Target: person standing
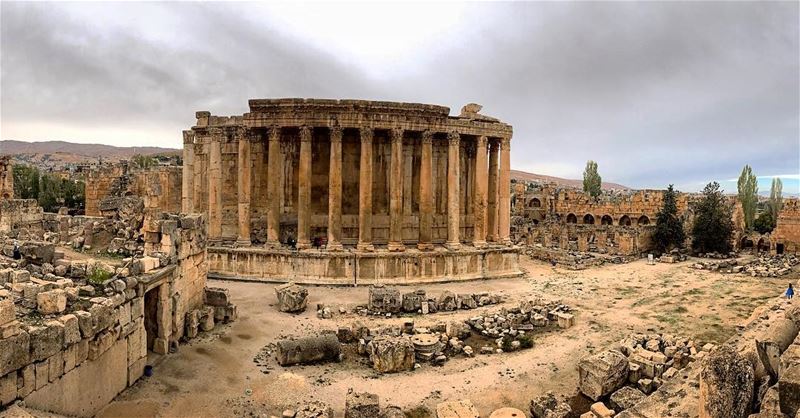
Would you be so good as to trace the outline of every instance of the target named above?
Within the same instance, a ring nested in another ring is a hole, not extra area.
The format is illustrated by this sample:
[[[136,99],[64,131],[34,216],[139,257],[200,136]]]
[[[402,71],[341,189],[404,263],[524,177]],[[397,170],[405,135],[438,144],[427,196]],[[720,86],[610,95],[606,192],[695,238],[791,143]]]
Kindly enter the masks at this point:
[[[785,294],[787,298],[787,299],[791,300],[793,298],[794,292],[792,284],[790,283],[787,290],[786,290]]]

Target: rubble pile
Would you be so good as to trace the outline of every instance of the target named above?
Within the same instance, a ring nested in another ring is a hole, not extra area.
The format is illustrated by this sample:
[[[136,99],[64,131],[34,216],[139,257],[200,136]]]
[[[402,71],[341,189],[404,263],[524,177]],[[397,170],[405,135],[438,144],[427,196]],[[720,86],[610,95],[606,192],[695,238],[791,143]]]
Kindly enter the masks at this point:
[[[773,256],[761,254],[759,257],[749,260],[726,259],[719,261],[703,261],[692,264],[692,268],[729,273],[745,274],[754,277],[778,277],[786,275],[792,271],[794,266],[800,264],[800,258],[794,255],[779,255]]]
[[[444,291],[437,297],[428,294],[422,289],[402,294],[397,288],[380,285],[374,285],[369,287],[369,300],[366,308],[358,308],[357,311],[365,315],[370,314],[377,315],[407,313],[427,314],[442,311],[453,311],[461,309],[475,309],[479,307],[501,303],[503,299],[498,295],[493,295],[486,292],[463,294],[459,294],[449,291]]]
[[[525,247],[524,253],[533,259],[543,261],[571,270],[582,270],[588,268],[601,266],[608,263],[615,264],[623,264],[634,259],[631,257],[626,257],[615,255],[601,255],[597,253],[558,249],[560,248],[545,248],[539,244]]]
[[[632,334],[619,342],[616,347],[582,359],[578,364],[579,378],[579,391],[596,403],[592,407],[593,414],[586,417],[605,416],[606,412],[598,415],[599,411],[608,411],[613,415],[631,407],[658,389],[664,382],[673,378],[691,362],[698,361],[715,350],[715,346],[709,343],[700,347],[693,341],[687,338],[663,334]]]

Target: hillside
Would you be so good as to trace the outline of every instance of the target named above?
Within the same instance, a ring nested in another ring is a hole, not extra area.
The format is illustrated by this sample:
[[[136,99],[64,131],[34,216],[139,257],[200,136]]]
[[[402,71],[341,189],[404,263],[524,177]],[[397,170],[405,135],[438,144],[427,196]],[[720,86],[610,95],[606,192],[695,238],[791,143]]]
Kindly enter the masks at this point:
[[[154,147],[121,147],[99,144],[84,144],[61,141],[27,142],[10,140],[0,141],[0,154],[8,154],[13,156],[16,162],[30,164],[42,167],[60,168],[65,165],[86,162],[96,162],[100,159],[107,161],[118,161],[122,159],[130,159],[133,155],[140,154],[148,155],[157,154],[176,154],[181,151],[177,149]]]
[[[546,182],[550,182],[562,187],[582,188],[583,186],[582,180],[574,179],[568,179],[557,177],[531,173],[515,170],[511,170],[511,178],[514,179],[524,181],[534,181],[542,183]],[[631,188],[620,184],[608,182],[602,182],[602,188],[606,190],[630,190]]]

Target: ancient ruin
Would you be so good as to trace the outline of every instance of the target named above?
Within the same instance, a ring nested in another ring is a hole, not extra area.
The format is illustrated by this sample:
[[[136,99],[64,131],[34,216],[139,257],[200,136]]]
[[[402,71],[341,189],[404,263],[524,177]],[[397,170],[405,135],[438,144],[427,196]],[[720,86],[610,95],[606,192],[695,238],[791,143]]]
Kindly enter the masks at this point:
[[[6,155],[0,155],[0,199],[12,199],[14,196],[14,185],[12,168],[13,166],[10,156]]]
[[[401,283],[519,276],[516,250],[510,249],[509,186],[511,126],[479,113],[480,105],[466,105],[459,116],[451,117],[447,107],[406,103],[308,99],[249,100],[250,112],[240,116],[221,117],[198,111],[196,125],[184,133],[183,210],[209,213],[210,269],[214,277],[245,277],[256,280],[283,281],[288,277],[298,283],[353,284],[386,280]],[[289,251],[293,246],[302,252]]]

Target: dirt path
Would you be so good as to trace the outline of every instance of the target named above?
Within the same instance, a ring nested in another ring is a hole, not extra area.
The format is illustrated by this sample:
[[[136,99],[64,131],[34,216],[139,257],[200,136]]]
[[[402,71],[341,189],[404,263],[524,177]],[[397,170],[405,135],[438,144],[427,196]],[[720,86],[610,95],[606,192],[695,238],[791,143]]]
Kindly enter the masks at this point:
[[[331,320],[317,319],[313,308],[318,303],[365,303],[368,288],[310,287],[310,310],[298,316],[279,313],[275,308],[274,285],[251,283],[212,281],[209,285],[227,287],[239,309],[239,320],[185,346],[155,367],[155,376],[144,378],[120,396],[101,413],[100,417],[131,416],[197,417],[260,416],[278,415],[296,402],[318,399],[329,403],[340,416],[348,388],[379,394],[382,405],[394,404],[409,409],[424,403],[430,407],[445,399],[470,398],[485,416],[499,406],[512,406],[526,410],[530,399],[549,390],[568,395],[574,393],[577,382],[576,364],[580,358],[606,346],[632,332],[664,332],[692,337],[701,342],[721,342],[734,333],[736,325],[748,317],[755,307],[780,294],[790,279],[763,279],[693,270],[685,263],[648,266],[644,260],[624,265],[612,265],[576,272],[556,268],[524,258],[523,266],[529,273],[525,279],[427,285],[423,287],[432,294],[447,289],[469,293],[487,289],[507,296],[506,306],[515,306],[520,298],[538,294],[558,298],[577,309],[576,327],[536,337],[533,349],[499,355],[453,358],[442,367],[424,366],[416,371],[382,376],[357,362],[284,368],[273,364],[266,374],[252,361],[262,347],[285,336],[310,334],[359,321],[368,322],[370,327],[385,323],[402,324],[403,318],[365,318],[355,315],[336,316]],[[474,316],[490,308],[414,317],[418,326]]]

